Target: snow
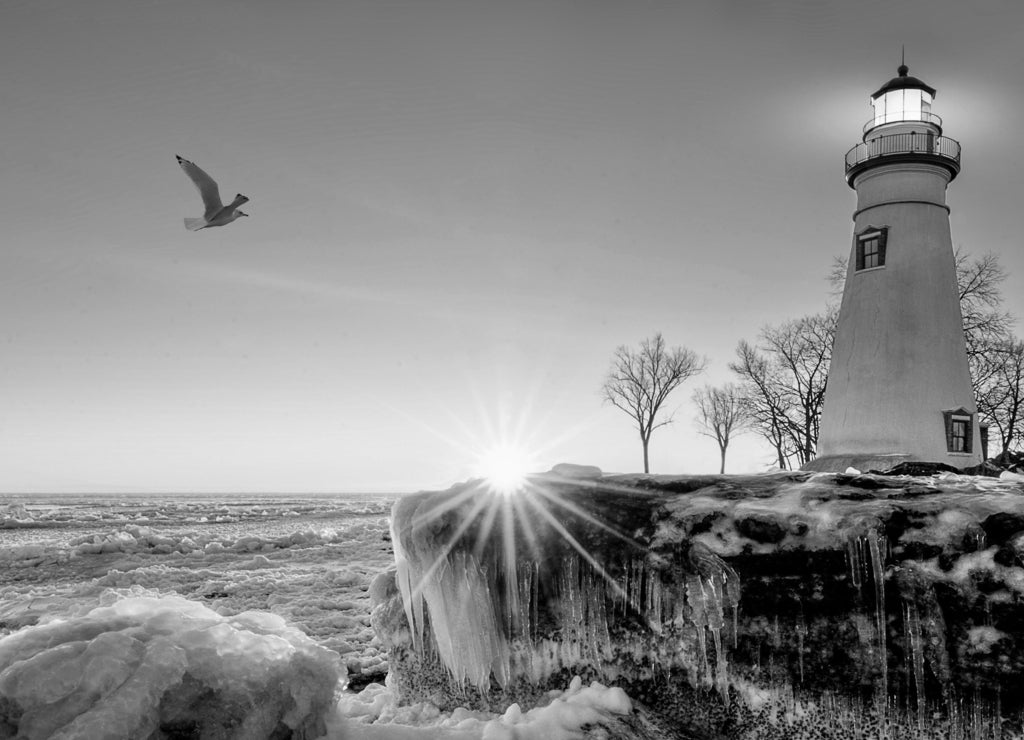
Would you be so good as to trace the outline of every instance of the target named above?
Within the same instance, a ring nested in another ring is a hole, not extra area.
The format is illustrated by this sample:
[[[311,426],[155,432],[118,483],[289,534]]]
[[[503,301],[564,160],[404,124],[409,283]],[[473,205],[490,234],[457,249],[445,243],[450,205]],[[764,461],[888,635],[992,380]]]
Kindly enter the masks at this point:
[[[1010,636],[1005,633],[990,626],[976,626],[968,629],[968,639],[969,649],[975,653],[988,653],[992,652],[994,646],[1001,640],[1010,639]]]
[[[450,713],[439,713],[435,707],[422,703],[405,707],[397,706],[391,693],[384,685],[372,684],[357,695],[343,697],[338,706],[338,716],[331,725],[332,734],[342,737],[387,740],[441,738],[471,738],[483,740],[575,740],[581,737],[585,727],[606,723],[611,717],[629,715],[633,708],[629,697],[619,688],[609,688],[595,681],[585,688],[580,677],[575,676],[565,691],[550,692],[548,704],[523,712],[518,704],[512,704],[502,715],[458,709]]]
[[[731,498],[714,489],[696,491],[669,502],[668,511],[692,517],[711,515],[717,516],[712,527],[693,538],[720,557],[734,556],[744,552],[761,553],[797,546],[810,550],[833,547],[837,537],[855,538],[909,503],[904,490],[886,487],[882,477],[869,475],[858,476],[865,486],[857,489],[858,496],[839,498],[832,494],[833,473],[819,473],[802,480],[789,480],[788,474],[778,474],[779,483],[769,489],[764,482],[773,479],[772,475],[760,476],[759,493],[741,498]],[[1011,473],[997,479],[947,473],[933,477],[899,477],[901,481],[916,488],[917,493],[928,492],[927,498],[913,498],[911,506],[921,517],[922,528],[906,537],[928,543],[948,542],[963,535],[982,534],[976,523],[997,512],[1024,513],[1024,498],[1019,494],[1022,477]],[[735,526],[737,521],[750,517],[777,522],[787,533],[779,544],[757,542],[747,537]],[[658,545],[678,540],[685,535],[673,516],[662,522],[654,541]]]
[[[198,602],[136,588],[124,591],[107,590],[99,600],[104,604],[82,614],[54,617],[0,639],[0,719],[16,724],[21,738],[117,738],[146,737],[159,728],[184,722],[205,732],[237,723],[240,737],[269,737],[282,725],[295,732],[323,731],[325,714],[331,709],[335,688],[345,675],[337,653],[321,647],[276,615],[250,611],[226,618]]]

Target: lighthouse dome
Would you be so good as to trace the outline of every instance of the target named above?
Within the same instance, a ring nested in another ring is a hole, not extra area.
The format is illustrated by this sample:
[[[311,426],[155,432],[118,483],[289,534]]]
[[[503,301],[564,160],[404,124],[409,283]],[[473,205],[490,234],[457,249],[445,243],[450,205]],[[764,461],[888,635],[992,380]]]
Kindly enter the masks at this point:
[[[871,95],[870,103],[874,110],[874,115],[864,127],[864,141],[882,134],[880,127],[884,127],[887,133],[918,131],[925,134],[928,130],[936,134],[941,134],[941,118],[930,111],[936,90],[917,78],[909,76],[907,66],[901,63],[897,75]],[[897,124],[899,129],[893,129],[891,124]]]
[[[874,99],[890,91],[899,90],[912,89],[923,90],[933,97],[935,96],[936,90],[918,78],[912,76],[908,76],[909,69],[905,64],[901,64],[898,69],[898,75],[887,82],[874,93],[870,96]]]

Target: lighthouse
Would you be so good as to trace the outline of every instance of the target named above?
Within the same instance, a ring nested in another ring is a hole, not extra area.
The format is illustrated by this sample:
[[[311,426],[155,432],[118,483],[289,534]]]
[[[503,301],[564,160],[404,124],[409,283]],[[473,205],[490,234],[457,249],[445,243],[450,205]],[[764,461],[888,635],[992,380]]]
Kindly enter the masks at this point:
[[[845,178],[857,195],[851,250],[823,406],[816,458],[803,468],[819,471],[886,469],[905,461],[943,462],[959,469],[981,463],[980,432],[963,332],[946,194],[948,185],[961,171],[960,143],[943,135],[942,121],[931,109],[937,91],[909,73],[904,63],[895,76],[870,96],[874,114],[864,127],[862,141],[846,153]]]

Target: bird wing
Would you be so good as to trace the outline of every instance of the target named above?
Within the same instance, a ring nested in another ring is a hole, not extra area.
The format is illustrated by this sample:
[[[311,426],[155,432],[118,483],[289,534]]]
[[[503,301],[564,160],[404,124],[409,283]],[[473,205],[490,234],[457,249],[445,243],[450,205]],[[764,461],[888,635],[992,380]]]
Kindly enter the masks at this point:
[[[234,201],[223,208],[213,216],[207,217],[211,222],[217,222],[227,218],[229,223],[234,213],[240,206],[249,201],[249,198],[241,194],[237,194]]]
[[[205,208],[205,217],[208,219],[223,208],[218,186],[216,182],[204,171],[195,164],[176,155],[177,161],[187,175],[199,189]]]
[[[225,209],[229,211],[233,211],[245,203],[249,201],[248,197],[241,194],[237,194],[235,199]]]

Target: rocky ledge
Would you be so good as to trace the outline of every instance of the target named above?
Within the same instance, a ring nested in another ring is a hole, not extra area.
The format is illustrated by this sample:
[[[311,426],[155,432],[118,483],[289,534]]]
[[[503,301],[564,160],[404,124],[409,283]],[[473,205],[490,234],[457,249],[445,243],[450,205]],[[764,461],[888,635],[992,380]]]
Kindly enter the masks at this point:
[[[528,478],[514,493],[497,492],[482,480],[406,497],[396,502],[391,519],[397,568],[376,579],[372,623],[390,652],[391,682],[404,704],[427,700],[445,709],[460,706],[500,711],[517,702],[523,710],[543,702],[549,689],[565,687],[573,676],[623,688],[643,712],[635,737],[904,737],[997,738],[1018,736],[1024,711],[1024,475],[989,478],[945,473],[929,476],[793,472],[750,476],[604,476],[595,468],[568,466]]]

